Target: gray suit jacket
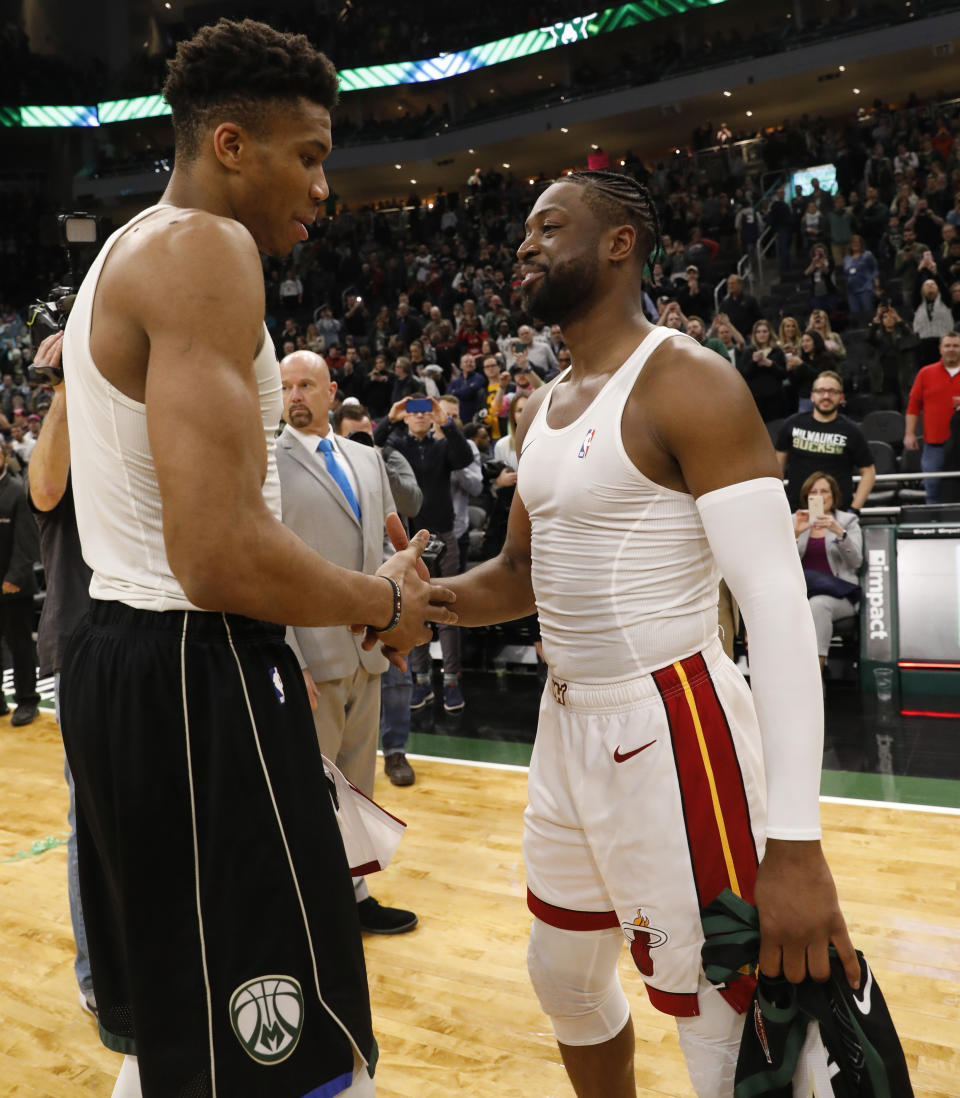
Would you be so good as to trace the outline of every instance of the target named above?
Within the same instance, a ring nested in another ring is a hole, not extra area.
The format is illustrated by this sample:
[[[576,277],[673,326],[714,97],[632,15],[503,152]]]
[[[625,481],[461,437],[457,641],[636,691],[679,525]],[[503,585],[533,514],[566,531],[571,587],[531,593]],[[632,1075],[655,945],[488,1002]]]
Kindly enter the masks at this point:
[[[850,511],[834,511],[834,517],[847,533],[847,537],[841,541],[835,533],[828,531],[825,536],[825,545],[828,564],[837,577],[850,583],[859,583],[859,571],[863,558],[863,547],[862,530],[857,516]],[[805,530],[797,540],[798,551],[802,559],[809,540],[809,530]]]
[[[286,428],[276,442],[276,462],[281,485],[283,523],[330,562],[354,570],[372,574],[384,560],[384,526],[386,515],[395,510],[384,463],[374,449],[338,436],[337,443],[357,482],[362,522],[358,522],[340,487],[328,473],[322,460],[313,458]],[[360,666],[375,674],[384,672],[388,665],[378,648],[365,653],[361,647],[361,639],[343,626],[329,627],[287,627],[287,639],[301,663],[318,683],[351,676]]]

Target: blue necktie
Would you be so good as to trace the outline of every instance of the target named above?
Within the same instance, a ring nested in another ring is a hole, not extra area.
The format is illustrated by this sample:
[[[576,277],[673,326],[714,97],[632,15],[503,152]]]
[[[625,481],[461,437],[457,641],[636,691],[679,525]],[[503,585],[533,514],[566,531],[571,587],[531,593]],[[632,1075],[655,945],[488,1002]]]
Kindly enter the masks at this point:
[[[323,454],[328,471],[341,490],[359,522],[361,518],[361,512],[359,504],[349,480],[334,452],[333,445],[329,438],[322,438],[318,445],[318,451]]]

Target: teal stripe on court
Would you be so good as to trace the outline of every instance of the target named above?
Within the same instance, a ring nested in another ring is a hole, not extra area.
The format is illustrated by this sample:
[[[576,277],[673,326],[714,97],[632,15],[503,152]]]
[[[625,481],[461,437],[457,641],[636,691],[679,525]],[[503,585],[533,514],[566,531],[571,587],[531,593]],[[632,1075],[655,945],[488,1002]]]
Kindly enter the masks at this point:
[[[529,766],[532,746],[528,744],[419,733],[411,733],[406,749],[409,754],[435,757],[441,759],[446,758],[506,765]]]
[[[960,808],[960,781],[941,779],[826,770],[822,773],[821,794],[825,796],[932,807]],[[521,743],[419,733],[412,733],[407,746],[408,754],[506,765],[529,766],[533,746]]]
[[[960,781],[953,780],[843,771],[823,771],[821,789],[822,795],[864,800],[881,801],[891,803],[912,804],[931,807],[960,808]]]

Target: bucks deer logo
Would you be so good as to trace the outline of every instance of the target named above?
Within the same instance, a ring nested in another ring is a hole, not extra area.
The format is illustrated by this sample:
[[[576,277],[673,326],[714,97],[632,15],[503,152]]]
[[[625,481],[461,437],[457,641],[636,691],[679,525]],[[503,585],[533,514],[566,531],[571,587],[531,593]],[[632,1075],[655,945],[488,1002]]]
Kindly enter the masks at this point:
[[[262,976],[248,981],[236,989],[231,997],[229,1007],[231,1023],[236,1036],[247,1053],[256,1062],[265,1065],[280,1063],[291,1055],[297,1044],[302,1030],[304,1011],[302,990],[297,980],[287,976]]]

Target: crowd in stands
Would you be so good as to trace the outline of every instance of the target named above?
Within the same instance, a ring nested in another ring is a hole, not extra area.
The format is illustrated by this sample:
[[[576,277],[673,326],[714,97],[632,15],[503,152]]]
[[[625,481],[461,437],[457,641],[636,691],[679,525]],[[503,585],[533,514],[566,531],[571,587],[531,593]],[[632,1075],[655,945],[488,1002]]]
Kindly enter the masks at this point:
[[[782,131],[801,134],[808,162],[834,165],[836,194],[817,184],[789,196],[783,187],[761,195],[757,175],[732,175],[713,185],[692,161],[644,164],[627,153],[623,169],[647,181],[661,215],[662,247],[649,269],[644,305],[652,321],[683,329],[738,368],[769,425],[812,408],[811,387],[823,371],[835,371],[845,384],[846,411],[856,418],[877,407],[905,411],[918,369],[938,359],[940,337],[960,323],[960,104],[911,104],[899,110],[877,109],[844,122],[817,119],[785,124]],[[264,263],[268,325],[279,355],[304,347],[325,355],[342,398],[358,401],[378,423],[407,395],[452,396],[486,475],[478,504],[491,521],[508,478],[512,402],[555,376],[570,361],[561,330],[523,313],[515,251],[529,207],[542,185],[488,171],[471,176],[462,194],[437,193],[426,205],[413,195],[406,209],[350,209],[323,219],[287,261]],[[0,357],[23,406],[3,414],[42,414],[46,395],[27,380],[31,341],[22,321],[23,288],[6,272],[3,286],[16,303],[0,307]],[[777,257],[764,268],[776,283],[758,279],[757,250],[771,235]],[[25,261],[31,250],[15,239],[6,251]],[[478,538],[488,553],[495,550],[497,537]],[[742,278],[736,271],[743,255],[753,256]]]

